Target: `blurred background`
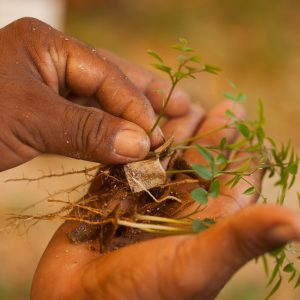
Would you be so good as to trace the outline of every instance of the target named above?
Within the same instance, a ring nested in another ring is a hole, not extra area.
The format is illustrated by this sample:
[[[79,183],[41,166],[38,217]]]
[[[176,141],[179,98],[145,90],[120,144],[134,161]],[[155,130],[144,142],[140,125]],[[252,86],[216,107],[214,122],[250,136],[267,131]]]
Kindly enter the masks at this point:
[[[168,46],[176,42],[179,37],[186,37],[194,48],[199,49],[204,62],[221,67],[223,72],[218,76],[203,73],[195,80],[183,82],[182,86],[189,92],[195,102],[200,102],[207,110],[222,99],[223,92],[231,90],[226,80],[234,81],[240,90],[248,95],[247,107],[249,118],[255,118],[258,98],[262,98],[265,102],[268,133],[279,141],[286,141],[290,139],[299,151],[300,145],[299,121],[300,105],[300,87],[298,82],[300,69],[300,37],[299,33],[300,23],[299,13],[300,0],[254,0],[250,1],[232,0],[187,0],[183,1],[175,0],[130,0],[70,0],[66,1],[52,0],[0,0],[0,23],[2,27],[10,21],[23,16],[34,16],[43,20],[67,33],[80,39],[96,47],[108,48],[123,57],[147,68],[152,61],[145,51],[150,48],[157,51],[170,62],[174,61],[175,53]],[[0,248],[0,299],[27,299],[33,274],[39,259],[51,236],[59,224],[55,222],[41,222],[24,235],[21,231],[7,228],[2,230]],[[28,184],[22,183],[4,183],[5,179],[26,176],[35,177],[43,173],[82,168],[92,164],[85,162],[45,155],[17,168],[0,173],[0,211],[3,228],[8,213],[19,212],[22,208],[47,196],[47,194],[76,184],[85,178],[73,176]],[[219,296],[218,300],[240,299],[244,300],[263,299],[266,295],[266,281],[261,264],[251,262],[238,273],[234,277]],[[300,299],[299,289],[294,291],[291,285],[284,284],[273,299]],[[275,201],[276,193],[267,180],[264,187],[265,194]],[[295,193],[291,192],[287,204],[294,209],[298,209]],[[300,189],[299,179],[295,191]]]

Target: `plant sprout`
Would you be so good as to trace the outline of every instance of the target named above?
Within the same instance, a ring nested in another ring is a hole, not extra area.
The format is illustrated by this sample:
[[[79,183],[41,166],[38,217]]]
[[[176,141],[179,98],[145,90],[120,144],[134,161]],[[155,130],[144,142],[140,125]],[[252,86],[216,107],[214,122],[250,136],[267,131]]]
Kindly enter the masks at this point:
[[[298,170],[299,158],[292,147],[290,142],[285,145],[278,146],[272,138],[267,136],[264,129],[265,121],[263,102],[260,98],[258,105],[258,118],[254,121],[250,121],[238,120],[233,111],[227,110],[225,113],[229,120],[228,124],[218,130],[226,128],[235,128],[241,135],[241,139],[233,144],[228,144],[225,138],[221,140],[218,149],[202,146],[198,144],[193,145],[207,162],[208,167],[200,164],[193,164],[191,170],[180,170],[186,172],[194,172],[203,179],[211,182],[208,190],[202,187],[194,189],[191,193],[192,198],[201,205],[206,205],[208,202],[208,197],[215,198],[218,196],[220,189],[220,182],[218,177],[223,174],[229,174],[233,176],[226,184],[232,188],[242,180],[247,182],[249,186],[244,192],[245,195],[251,195],[255,193],[259,193],[264,203],[267,203],[267,198],[263,196],[255,185],[254,185],[246,178],[258,170],[262,169],[266,170],[268,178],[273,178],[276,174],[279,178],[275,185],[279,187],[279,193],[276,204],[283,205],[288,190],[294,185]],[[190,62],[201,63],[200,56],[190,56],[186,57],[186,54],[195,51],[188,46],[186,39],[179,39],[180,43],[172,47],[181,52],[177,59],[179,62],[178,68],[175,70],[165,65],[160,56],[153,50],[147,52],[160,62],[157,64],[151,64],[156,68],[168,74],[171,80],[172,86],[164,104],[164,112],[173,91],[175,87],[181,79],[190,77],[193,78],[196,73],[203,72],[218,73],[221,69],[207,65],[199,69],[189,65]],[[269,299],[280,287],[282,280],[282,272],[290,273],[289,283],[295,281],[295,288],[300,287],[300,272],[295,268],[294,263],[289,261],[287,256],[288,246],[286,246],[270,253],[271,257],[275,258],[275,265],[271,274],[269,274],[266,256],[262,257],[267,276],[271,276],[268,281],[268,286],[272,286],[271,290],[266,299]],[[226,166],[230,163],[224,154],[225,150],[242,151],[250,155],[245,158],[243,164],[238,169],[225,171]],[[205,230],[215,223],[213,220],[207,219],[201,220],[193,220],[193,231],[197,232]],[[224,97],[236,103],[243,103],[246,99],[246,95],[240,92],[239,93],[225,92]],[[259,161],[255,167],[249,168],[249,161],[252,159],[251,154],[256,155]],[[221,151],[216,160],[211,153],[216,150]],[[233,82],[228,82],[235,91],[237,87]],[[199,140],[199,137],[194,137],[188,140],[189,142]],[[160,115],[157,120],[153,129],[157,126],[162,115]],[[298,198],[300,203],[300,197],[298,192]]]
[[[257,119],[253,121],[241,120],[230,109],[225,112],[228,122],[223,126],[205,134],[205,136],[194,136],[176,144],[171,142],[166,146],[154,152],[148,159],[153,160],[164,159],[167,155],[170,159],[169,165],[165,172],[168,179],[164,184],[148,189],[137,178],[133,178],[142,188],[142,192],[133,193],[129,186],[122,165],[106,166],[98,165],[79,171],[66,172],[45,175],[38,178],[24,178],[7,180],[14,182],[20,180],[31,182],[49,178],[80,174],[84,174],[87,180],[83,183],[68,189],[54,193],[47,198],[48,202],[63,205],[60,209],[53,213],[35,216],[24,213],[16,216],[12,216],[11,220],[19,224],[21,220],[33,223],[40,220],[73,220],[80,221],[81,225],[68,234],[70,241],[75,242],[83,242],[101,236],[100,250],[105,252],[120,226],[127,228],[158,234],[194,234],[206,230],[218,221],[210,218],[201,219],[193,219],[192,216],[206,209],[209,197],[212,201],[220,194],[220,176],[227,174],[230,178],[225,184],[232,189],[241,181],[246,182],[248,186],[242,193],[248,196],[258,192],[264,204],[269,200],[261,193],[260,189],[249,180],[249,176],[259,170],[265,170],[266,176],[270,178],[274,177],[278,178],[275,184],[278,190],[277,204],[283,205],[288,191],[294,185],[298,171],[299,157],[290,143],[279,145],[267,135],[264,129],[265,121],[263,101],[259,99]],[[158,53],[152,50],[147,51],[155,60],[153,67],[165,73],[170,81],[170,89],[163,101],[163,107],[152,128],[150,134],[155,130],[164,115],[169,102],[176,87],[181,80],[189,78],[194,79],[197,74],[203,72],[218,74],[219,68],[206,64],[202,65],[200,56],[194,54],[194,49],[189,46],[186,39],[179,39],[179,43],[171,47],[180,53],[176,57],[177,65],[176,69],[168,66]],[[290,244],[265,255],[260,259],[263,263],[270,288],[270,292],[266,298],[270,298],[278,289],[282,282],[284,273],[290,274],[288,281],[293,283],[295,288],[300,287],[300,273],[289,258]],[[198,143],[204,137],[215,133],[226,128],[236,129],[240,134],[240,139],[233,144],[223,138],[217,147],[206,146]],[[195,148],[207,163],[190,165],[182,159],[176,159],[176,155],[181,149]],[[91,191],[81,198],[75,201],[58,199],[65,193],[70,194],[85,186],[99,181],[99,186],[96,192]],[[237,91],[235,83],[229,82],[233,91],[224,93],[224,97],[235,103],[244,103],[247,95]],[[199,187],[192,190],[191,194],[180,193],[175,189],[185,183],[198,183]],[[194,202],[198,204],[197,208],[190,214],[180,218],[173,217]],[[235,168],[230,167],[236,160],[226,155],[229,150],[246,154],[239,159],[239,166]],[[131,209],[127,212],[119,208],[122,200],[131,197]],[[175,174],[187,174],[187,178],[175,181],[169,179]],[[268,256],[276,261],[273,270],[269,273]],[[120,203],[112,209],[110,205],[111,199]],[[172,208],[172,213],[166,214],[165,210],[170,204]],[[250,164],[255,159],[256,165]],[[300,193],[298,199],[300,204]]]

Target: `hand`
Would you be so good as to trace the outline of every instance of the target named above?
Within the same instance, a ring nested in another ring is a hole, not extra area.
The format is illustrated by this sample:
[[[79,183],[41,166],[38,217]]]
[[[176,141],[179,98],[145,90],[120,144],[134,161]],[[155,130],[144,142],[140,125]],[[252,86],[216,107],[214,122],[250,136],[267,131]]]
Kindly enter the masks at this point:
[[[225,175],[222,179],[222,186],[220,195],[215,199],[210,199],[206,209],[195,218],[214,217],[220,220],[215,225],[203,233],[185,236],[172,236],[154,239],[130,245],[109,253],[102,254],[89,250],[86,244],[70,244],[66,237],[66,233],[79,224],[72,222],[66,222],[55,234],[41,260],[35,275],[32,288],[32,299],[124,299],[214,299],[233,274],[249,260],[289,241],[300,238],[300,216],[290,211],[276,206],[264,205],[246,208],[257,201],[257,195],[246,196],[242,192],[248,187],[241,181],[234,189],[230,189],[223,184],[228,180]],[[242,109],[238,106],[234,108],[226,101],[210,112],[198,130],[197,127],[203,116],[197,107],[191,107],[189,115],[171,120],[162,128],[166,136],[172,131],[177,140],[181,140],[197,132],[203,134],[221,126],[227,121],[223,114],[229,108],[235,111],[236,116],[242,117],[243,113]],[[226,137],[231,144],[238,136],[237,132],[231,129],[225,129],[200,141],[206,145],[218,145],[221,138]],[[195,150],[188,150],[182,155],[190,162],[201,162],[201,158]],[[256,172],[249,180],[259,186],[262,178],[262,172]],[[185,189],[191,188],[186,185]]]
[[[149,133],[155,121],[155,113],[161,109],[162,96],[157,93],[157,87],[167,88],[167,84],[150,73],[135,67],[112,55],[113,59],[107,59],[108,54],[103,54],[35,19],[22,18],[0,30],[0,85],[1,91],[0,104],[0,120],[1,124],[0,141],[0,171],[17,166],[43,153],[52,153],[109,164],[114,163],[125,163],[146,157],[150,147],[155,148],[164,141],[159,128],[149,137]],[[188,97],[183,92],[177,91],[171,101],[166,113],[170,118],[188,113],[189,105]],[[137,88],[113,61],[119,62],[133,80],[137,81]]]

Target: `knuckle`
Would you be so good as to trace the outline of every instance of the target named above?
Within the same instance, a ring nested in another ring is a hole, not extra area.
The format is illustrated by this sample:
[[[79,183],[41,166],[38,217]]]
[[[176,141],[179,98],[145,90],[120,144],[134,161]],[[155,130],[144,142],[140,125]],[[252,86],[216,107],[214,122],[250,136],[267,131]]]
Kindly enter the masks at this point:
[[[40,154],[40,152],[29,145],[17,136],[16,137],[12,131],[8,136],[0,136],[0,153],[4,153],[3,154],[0,159],[0,171],[16,166],[32,159]],[[9,132],[9,130],[6,131]]]
[[[34,26],[40,27],[44,27],[45,25],[46,24],[36,18],[30,17],[24,17],[15,21],[13,24],[21,29],[26,30],[31,27]]]
[[[71,124],[70,132],[64,129],[64,134],[66,139],[68,139],[68,135],[70,135],[70,139],[65,142],[72,143],[72,147],[75,151],[72,156],[78,158],[91,159],[94,155],[94,153],[100,149],[103,145],[104,138],[106,134],[106,126],[103,125],[105,117],[103,112],[99,110],[89,108],[85,108],[72,105],[67,110],[65,120],[65,124],[64,128],[66,128]]]
[[[37,45],[43,45],[45,46],[49,44],[51,39],[55,36],[54,31],[50,30],[53,28],[51,26],[35,18],[31,17],[25,17],[20,19],[19,19],[12,23],[12,27],[14,30],[13,34],[15,35],[17,39],[21,41],[25,47],[31,49],[31,53],[35,49]]]

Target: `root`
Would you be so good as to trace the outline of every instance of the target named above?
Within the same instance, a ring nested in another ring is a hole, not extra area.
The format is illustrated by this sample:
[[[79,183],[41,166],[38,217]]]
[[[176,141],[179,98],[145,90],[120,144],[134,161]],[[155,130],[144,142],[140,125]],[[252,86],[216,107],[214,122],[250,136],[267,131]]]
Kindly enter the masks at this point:
[[[21,214],[11,215],[8,220],[11,226],[19,227],[27,224],[28,229],[39,221],[47,220],[73,221],[80,224],[67,234],[70,242],[79,243],[99,239],[100,250],[105,251],[109,248],[112,241],[117,237],[124,236],[134,240],[143,232],[154,234],[172,234],[193,233],[193,221],[190,217],[178,219],[173,217],[190,205],[193,201],[188,193],[177,190],[180,185],[189,184],[202,184],[201,180],[194,175],[183,180],[171,181],[173,175],[167,175],[160,164],[159,158],[171,156],[169,168],[173,168],[177,164],[184,170],[190,166],[182,159],[178,160],[175,153],[169,151],[172,144],[169,140],[167,146],[162,147],[154,153],[155,157],[141,162],[129,164],[124,167],[120,165],[112,166],[103,166],[99,165],[81,170],[73,170],[56,174],[52,173],[35,178],[25,177],[7,180],[6,182],[14,182],[21,181],[32,182],[49,178],[80,174],[84,174],[86,180],[80,184],[49,194],[48,197],[23,209]],[[32,208],[45,201],[59,206],[55,212],[36,215],[24,214],[28,209]],[[69,195],[84,188],[90,184],[89,192],[79,199],[71,201]],[[68,195],[67,201],[61,197]],[[188,172],[183,171],[189,176]]]

